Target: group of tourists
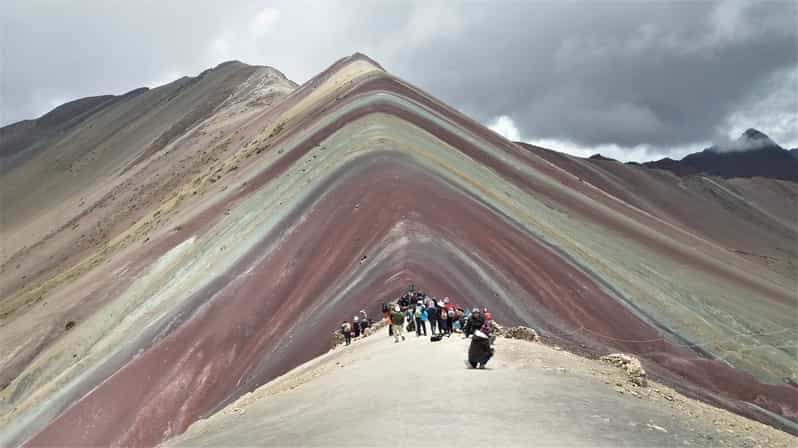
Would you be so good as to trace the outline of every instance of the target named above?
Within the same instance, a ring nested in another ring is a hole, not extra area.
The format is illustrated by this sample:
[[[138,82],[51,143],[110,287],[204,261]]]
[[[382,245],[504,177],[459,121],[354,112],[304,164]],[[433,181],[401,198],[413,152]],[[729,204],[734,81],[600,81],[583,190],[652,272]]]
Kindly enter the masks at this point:
[[[353,338],[357,338],[362,335],[365,336],[368,328],[372,326],[373,322],[369,319],[365,310],[360,310],[359,315],[355,315],[351,321],[343,321],[341,325],[341,333],[344,335],[345,345],[350,345]]]
[[[405,333],[415,332],[417,337],[429,335],[432,342],[440,341],[444,337],[450,337],[454,333],[462,333],[464,338],[471,338],[468,355],[465,365],[469,368],[484,368],[493,354],[491,331],[491,315],[486,308],[462,308],[448,297],[440,299],[415,290],[415,285],[410,284],[407,292],[394,302],[382,304],[383,317],[387,323],[389,337],[393,337],[395,344],[406,340]],[[366,329],[373,325],[373,321],[369,319],[364,309],[350,321],[342,321],[341,329],[346,345],[350,345],[352,340],[366,334]]]
[[[420,291],[414,291],[412,285],[408,292],[398,299],[392,309],[390,304],[383,304],[384,317],[389,323],[389,336],[393,336],[396,343],[403,339],[404,331],[415,332],[417,337],[428,335],[427,327],[429,327],[429,336],[449,337],[454,333],[463,333],[467,338],[492,318],[486,308],[482,310],[478,308],[468,309],[461,308],[448,297],[440,299],[428,295]]]

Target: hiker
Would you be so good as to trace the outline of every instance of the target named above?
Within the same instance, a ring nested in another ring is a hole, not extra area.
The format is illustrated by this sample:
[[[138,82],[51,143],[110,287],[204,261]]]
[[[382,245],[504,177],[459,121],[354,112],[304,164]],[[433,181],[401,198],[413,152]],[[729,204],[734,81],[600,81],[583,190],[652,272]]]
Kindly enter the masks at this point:
[[[390,323],[393,328],[393,335],[395,340],[395,344],[399,342],[399,338],[404,341],[406,337],[402,334],[403,330],[404,321],[405,317],[401,310],[401,306],[396,305],[393,312],[391,312],[390,317]]]
[[[455,313],[454,309],[450,308],[449,307],[446,311],[447,321],[447,337],[450,337],[454,329],[455,317]]]
[[[488,322],[492,320],[492,316],[491,314],[485,306],[483,309],[483,314],[485,322]]]
[[[431,333],[432,335],[436,334],[436,325],[438,318],[438,313],[434,301],[430,301],[427,307],[426,312],[430,326]]]
[[[426,307],[422,304],[420,304],[419,307],[421,309],[422,315],[422,327],[424,334],[424,336],[427,336],[426,329],[427,326],[426,323],[429,319],[429,315],[427,313]]]
[[[446,334],[447,336],[450,334],[450,330],[448,326],[448,312],[443,302],[439,302],[438,316],[439,316],[438,322],[440,327],[441,334]]]
[[[351,332],[352,328],[350,323],[347,321],[343,321],[341,327],[341,331],[344,336],[345,340],[345,345],[348,345],[347,346],[351,344]]]
[[[473,337],[470,344],[468,354],[468,359],[464,362],[468,368],[475,368],[484,369],[486,364],[494,354],[494,351],[490,344],[490,328],[484,323],[481,328],[474,331]]]
[[[425,321],[426,312],[423,307],[420,303],[416,305],[414,314],[416,331],[417,337],[420,337],[422,335],[427,336]]]
[[[444,311],[442,318],[446,321],[446,331],[447,337],[451,336],[453,330],[454,320],[454,314],[455,314],[453,305],[450,301],[449,297],[445,297],[443,301]]]
[[[464,334],[467,339],[472,334],[478,329],[480,329],[485,322],[485,320],[478,308],[473,308],[473,309],[464,329]]]
[[[413,308],[408,308],[405,313],[405,317],[407,324],[405,328],[405,331],[409,333],[411,332],[415,332],[416,328],[414,316],[414,312]]]
[[[384,303],[383,306],[383,317],[386,322],[387,322],[388,332],[390,338],[393,334],[393,327],[391,323],[390,310],[388,303]]]
[[[463,309],[458,307],[456,310],[455,315],[455,328],[460,331],[464,328],[465,324],[465,313]]]
[[[366,329],[370,327],[370,322],[365,315],[365,312],[361,311],[364,315],[364,316],[360,321],[360,331],[363,337],[367,336],[366,335]]]
[[[354,316],[353,321],[351,327],[352,327],[353,335],[354,338],[358,338],[360,335],[360,331],[361,329],[358,316]]]

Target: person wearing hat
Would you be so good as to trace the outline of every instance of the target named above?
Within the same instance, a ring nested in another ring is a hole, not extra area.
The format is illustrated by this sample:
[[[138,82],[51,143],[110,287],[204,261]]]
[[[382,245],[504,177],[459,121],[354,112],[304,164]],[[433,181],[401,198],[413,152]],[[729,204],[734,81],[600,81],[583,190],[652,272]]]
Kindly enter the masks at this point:
[[[469,317],[464,329],[464,334],[466,338],[467,338],[477,330],[480,329],[485,322],[484,316],[480,312],[479,308],[473,308],[470,317]]]
[[[438,315],[439,317],[438,322],[440,329],[440,334],[449,334],[448,321],[448,311],[446,307],[444,302],[440,301],[438,303]]]
[[[345,345],[350,345],[351,341],[351,325],[348,321],[343,321],[341,325],[341,331],[345,339]]]
[[[390,315],[392,331],[394,338],[396,343],[400,342],[399,337],[403,341],[405,340],[405,336],[403,334],[403,326],[405,321],[405,317],[401,310],[401,306],[396,305]]]
[[[470,344],[468,354],[468,358],[465,362],[466,367],[484,369],[487,362],[490,360],[494,353],[494,351],[490,343],[490,329],[488,325],[483,324],[481,328],[474,331],[473,337]]]
[[[364,315],[360,318],[360,331],[361,335],[365,337],[367,334],[366,329],[370,327],[370,323],[364,310],[361,310],[360,314]]]

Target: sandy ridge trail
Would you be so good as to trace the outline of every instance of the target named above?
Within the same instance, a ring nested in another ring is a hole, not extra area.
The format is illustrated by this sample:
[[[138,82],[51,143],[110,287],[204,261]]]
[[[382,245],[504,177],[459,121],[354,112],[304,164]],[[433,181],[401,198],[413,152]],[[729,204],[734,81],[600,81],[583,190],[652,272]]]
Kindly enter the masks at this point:
[[[458,335],[433,344],[426,338],[408,334],[406,342],[395,344],[383,327],[378,334],[324,354],[255,390],[213,415],[190,426],[184,434],[166,442],[170,446],[442,446],[465,443],[476,446],[700,446],[788,447],[798,443],[796,438],[765,425],[685,397],[655,381],[647,388],[630,387],[621,371],[603,362],[585,358],[538,343],[500,338],[496,341],[496,355],[486,370],[466,369],[463,362],[469,344]]]

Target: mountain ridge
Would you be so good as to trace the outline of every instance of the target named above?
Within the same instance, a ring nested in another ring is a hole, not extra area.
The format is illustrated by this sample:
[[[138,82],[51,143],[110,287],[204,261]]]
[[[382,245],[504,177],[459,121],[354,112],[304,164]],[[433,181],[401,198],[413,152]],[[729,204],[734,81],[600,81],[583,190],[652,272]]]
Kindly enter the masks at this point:
[[[690,154],[678,161],[668,158],[643,163],[642,165],[651,168],[669,171],[681,177],[693,175],[707,175],[725,178],[739,178],[764,177],[794,182],[798,182],[798,161],[795,152],[788,151],[777,144],[765,134],[752,128],[743,132],[736,142],[732,143],[729,147],[715,146],[707,148],[700,152]]]

